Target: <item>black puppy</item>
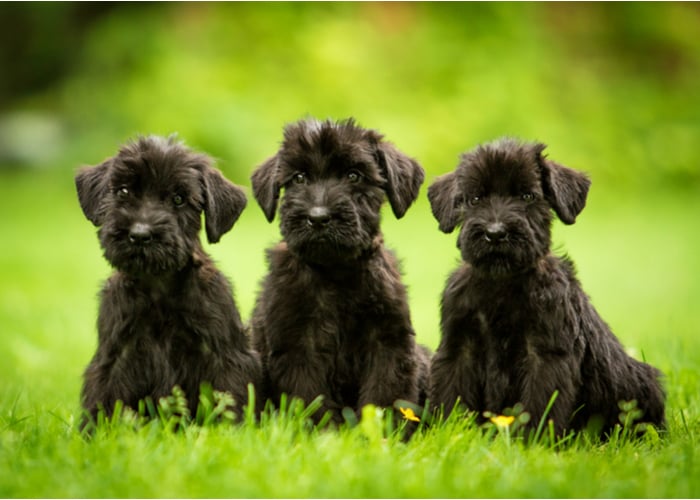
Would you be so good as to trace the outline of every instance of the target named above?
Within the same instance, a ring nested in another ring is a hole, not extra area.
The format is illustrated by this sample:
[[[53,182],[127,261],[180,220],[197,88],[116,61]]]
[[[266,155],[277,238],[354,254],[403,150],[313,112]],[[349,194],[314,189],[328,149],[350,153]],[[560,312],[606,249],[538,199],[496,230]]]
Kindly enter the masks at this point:
[[[554,391],[559,393],[549,415],[558,432],[592,426],[608,430],[618,421],[619,401],[636,400],[645,422],[664,425],[664,396],[657,369],[629,357],[607,325],[597,314],[576,278],[572,261],[550,254],[551,208],[565,224],[572,224],[585,205],[590,182],[586,176],[543,157],[544,144],[523,144],[509,138],[479,147],[463,156],[455,171],[437,178],[427,191],[432,209],[442,231],[448,233],[461,224],[458,244],[464,263],[449,277],[442,299],[442,340],[432,361],[430,400],[450,411],[458,397],[470,410],[499,412],[520,402],[531,416],[531,424],[537,426]]]
[[[307,403],[320,395],[324,396],[323,409],[315,415],[318,420],[328,409],[339,422],[341,408],[350,407],[357,411],[367,403],[390,407],[398,398],[418,402],[426,390],[428,353],[416,345],[405,291],[394,255],[385,248],[380,231],[380,208],[386,195],[397,218],[402,217],[417,195],[425,174],[417,163],[400,152],[377,132],[359,127],[350,119],[342,122],[307,120],[287,126],[284,132],[284,141],[278,153],[258,167],[251,177],[254,194],[269,221],[274,218],[281,189],[286,191],[280,207],[282,242],[268,251],[269,273],[264,280],[252,318],[252,335],[255,348],[260,352],[269,393],[274,402],[283,394],[301,398]]]
[[[175,140],[152,136],[139,139],[122,147],[117,155],[96,166],[81,169],[75,178],[80,204],[86,217],[100,228],[98,234],[105,257],[116,270],[102,289],[98,326],[99,337],[97,351],[85,372],[81,403],[94,419],[101,407],[110,415],[117,400],[135,409],[139,400],[149,397],[155,400],[170,393],[176,383],[185,391],[192,416],[197,408],[200,384],[207,382],[216,390],[229,392],[234,396],[238,413],[247,401],[247,384],[259,385],[262,377],[259,360],[251,351],[228,281],[217,269],[202,247],[198,236],[204,211],[208,241],[214,243],[231,228],[246,205],[244,192],[224,178],[206,155],[194,153]]]

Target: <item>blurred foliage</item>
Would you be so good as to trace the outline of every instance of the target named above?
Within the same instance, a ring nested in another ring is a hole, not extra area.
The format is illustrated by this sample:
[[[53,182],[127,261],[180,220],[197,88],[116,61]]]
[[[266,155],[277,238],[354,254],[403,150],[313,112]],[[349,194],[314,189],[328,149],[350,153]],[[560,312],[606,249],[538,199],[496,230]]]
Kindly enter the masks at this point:
[[[246,184],[252,168],[276,150],[283,124],[308,115],[322,118],[355,116],[362,125],[378,129],[410,155],[417,157],[433,177],[454,167],[460,152],[504,134],[547,142],[551,157],[591,173],[595,182],[614,189],[641,185],[700,186],[700,92],[700,5],[691,3],[202,3],[0,3],[0,73],[0,163],[55,165],[64,168],[100,161],[126,139],[140,133],[179,133],[187,143],[220,159],[220,167],[236,182]]]

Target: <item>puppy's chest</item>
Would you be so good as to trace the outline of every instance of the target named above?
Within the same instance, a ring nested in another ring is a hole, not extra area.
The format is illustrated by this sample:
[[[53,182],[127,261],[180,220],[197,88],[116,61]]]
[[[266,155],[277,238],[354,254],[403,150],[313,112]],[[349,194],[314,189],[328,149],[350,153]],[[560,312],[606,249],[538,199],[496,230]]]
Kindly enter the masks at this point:
[[[307,335],[313,338],[318,348],[330,349],[348,353],[355,352],[357,346],[372,340],[373,332],[381,321],[377,304],[356,292],[337,289],[322,289],[309,298],[307,313],[300,320],[302,324],[306,323],[303,329]]]
[[[301,322],[306,318],[328,319],[330,323],[335,323],[341,326],[340,319],[347,319],[345,325],[349,326],[364,318],[375,316],[385,308],[387,292],[385,284],[367,269],[362,268],[355,271],[348,271],[334,275],[332,271],[311,271],[304,269],[282,277],[274,291],[274,298],[272,302],[296,311],[295,315]]]
[[[510,367],[540,353],[549,352],[554,348],[552,336],[540,303],[537,299],[527,295],[520,295],[512,293],[508,295],[492,296],[484,300],[475,300],[462,325],[462,333],[471,356],[483,363],[493,366]]]
[[[176,297],[165,298],[161,296],[153,297],[143,295],[133,302],[131,309],[127,314],[126,328],[122,333],[126,340],[136,347],[140,346],[148,350],[160,352],[161,356],[169,359],[174,363],[178,363],[185,357],[197,356],[206,353],[208,349],[200,335],[197,334],[197,314],[192,305],[181,299]],[[204,323],[200,327],[205,328]]]
[[[307,355],[323,359],[328,369],[330,389],[334,399],[347,405],[355,405],[358,397],[359,381],[363,377],[370,352],[381,342],[381,321],[376,310],[359,297],[352,297],[341,291],[335,290],[336,300],[327,303],[327,296],[319,298],[315,303],[314,309],[315,313],[307,317],[307,322],[302,330],[307,350]]]

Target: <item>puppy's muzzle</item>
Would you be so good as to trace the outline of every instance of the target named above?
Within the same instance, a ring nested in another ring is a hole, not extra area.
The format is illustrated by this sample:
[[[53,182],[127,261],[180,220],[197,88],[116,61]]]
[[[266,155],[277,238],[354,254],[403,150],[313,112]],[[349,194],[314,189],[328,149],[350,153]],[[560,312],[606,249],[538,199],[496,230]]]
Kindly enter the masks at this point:
[[[331,218],[331,214],[329,209],[325,206],[313,206],[309,211],[307,215],[307,224],[315,228],[320,228],[326,226],[330,222]]]
[[[153,239],[153,233],[152,226],[148,224],[140,222],[137,222],[132,225],[129,231],[129,239],[132,244],[139,245],[145,245],[150,243]]]
[[[487,242],[494,243],[498,243],[503,241],[507,239],[508,235],[506,227],[502,222],[492,222],[487,224],[484,230],[484,237]]]

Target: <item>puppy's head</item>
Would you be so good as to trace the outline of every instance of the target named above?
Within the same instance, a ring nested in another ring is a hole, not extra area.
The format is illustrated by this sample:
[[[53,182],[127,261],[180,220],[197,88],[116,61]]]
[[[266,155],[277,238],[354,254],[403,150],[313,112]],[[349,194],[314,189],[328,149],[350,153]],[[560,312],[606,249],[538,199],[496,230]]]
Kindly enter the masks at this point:
[[[85,216],[99,228],[99,238],[106,258],[114,267],[129,273],[156,275],[180,269],[186,264],[199,240],[198,235],[201,225],[201,215],[204,211],[207,237],[210,242],[217,242],[233,225],[247,203],[242,190],[225,179],[206,155],[194,153],[172,137],[167,139],[155,136],[140,138],[123,146],[115,156],[94,167],[84,167],[77,174],[75,180],[80,204]]]
[[[304,120],[285,127],[284,140],[277,154],[258,167],[251,177],[254,195],[270,222],[274,219],[281,191],[285,192],[280,207],[281,231],[290,249],[308,262],[319,264],[332,264],[355,259],[371,246],[374,238],[379,232],[380,208],[386,196],[396,217],[401,218],[417,196],[424,177],[424,172],[417,162],[400,152],[377,132],[358,127],[352,119],[339,122]]]
[[[456,170],[437,178],[429,188],[428,195],[433,213],[442,231],[448,233],[461,224],[458,246],[465,261],[493,275],[506,275],[528,268],[550,250],[552,209],[565,224],[572,224],[585,205],[590,182],[587,176],[545,158],[542,153],[546,146],[539,143],[521,143],[512,139],[503,139],[479,147],[463,155]]]

